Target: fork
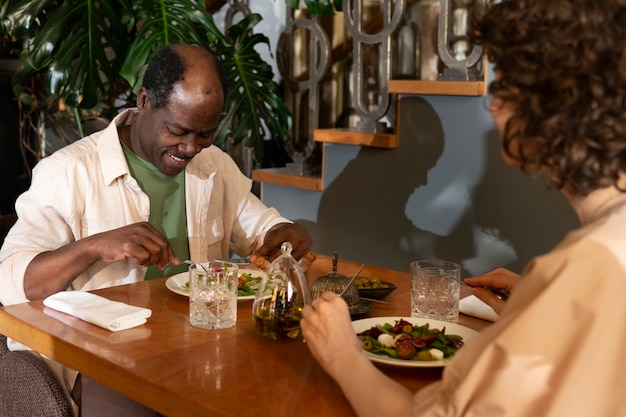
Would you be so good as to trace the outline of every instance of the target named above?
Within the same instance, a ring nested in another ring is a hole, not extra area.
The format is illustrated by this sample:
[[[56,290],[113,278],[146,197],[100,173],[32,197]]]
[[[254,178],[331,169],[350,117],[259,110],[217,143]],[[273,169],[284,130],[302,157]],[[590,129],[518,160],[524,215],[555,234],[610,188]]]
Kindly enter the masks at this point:
[[[507,301],[511,293],[507,290],[502,288],[498,288],[493,286],[485,286],[483,287],[482,287],[492,292],[496,297],[497,298],[502,301]],[[475,288],[474,287],[466,283],[462,280],[461,279],[461,284],[467,286],[471,288]]]

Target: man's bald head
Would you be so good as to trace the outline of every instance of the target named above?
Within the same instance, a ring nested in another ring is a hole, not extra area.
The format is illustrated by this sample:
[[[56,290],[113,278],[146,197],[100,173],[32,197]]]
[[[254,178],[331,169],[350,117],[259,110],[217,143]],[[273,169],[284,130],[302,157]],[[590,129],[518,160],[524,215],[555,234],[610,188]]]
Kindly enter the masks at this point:
[[[145,71],[142,85],[148,96],[154,109],[160,108],[166,105],[176,85],[184,81],[195,82],[204,76],[217,74],[223,91],[224,101],[226,96],[226,83],[221,65],[214,55],[207,50],[195,45],[179,44],[181,45],[168,45],[158,51],[153,57]]]

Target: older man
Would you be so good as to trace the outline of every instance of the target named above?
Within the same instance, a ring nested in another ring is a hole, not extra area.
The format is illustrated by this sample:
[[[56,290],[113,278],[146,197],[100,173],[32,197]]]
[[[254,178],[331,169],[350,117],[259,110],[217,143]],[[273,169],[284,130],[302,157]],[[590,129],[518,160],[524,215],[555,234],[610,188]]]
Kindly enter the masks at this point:
[[[272,259],[279,255],[281,242],[291,241],[295,258],[303,256],[311,248],[311,237],[305,228],[282,217],[276,210],[267,207],[250,192],[251,180],[244,176],[230,157],[212,145],[224,103],[225,86],[218,62],[206,49],[190,45],[168,46],[157,52],[146,71],[137,99],[137,107],[120,113],[107,128],[62,149],[41,161],[35,168],[31,187],[15,202],[19,219],[7,237],[0,253],[0,301],[6,305],[45,297],[62,290],[87,290],[134,282],[174,273],[184,267],[183,260],[203,261],[227,257],[232,253],[244,256],[255,254]],[[108,415],[106,407],[99,407]]]

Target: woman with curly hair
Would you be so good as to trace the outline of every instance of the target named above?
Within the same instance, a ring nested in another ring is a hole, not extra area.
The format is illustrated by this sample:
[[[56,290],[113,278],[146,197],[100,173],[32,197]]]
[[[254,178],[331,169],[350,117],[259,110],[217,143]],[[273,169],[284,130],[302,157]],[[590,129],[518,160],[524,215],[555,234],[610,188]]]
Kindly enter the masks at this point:
[[[626,384],[626,363],[623,351],[626,341],[626,220],[626,0],[503,0],[474,14],[469,35],[474,44],[482,45],[497,74],[489,89],[492,98],[489,108],[502,138],[502,154],[507,164],[562,190],[580,220],[580,228],[566,235],[553,250],[532,260],[520,277],[500,272],[472,279],[475,285],[495,284],[513,290],[508,302],[496,306],[501,318],[466,343],[446,366],[441,380],[413,394],[384,375],[368,360],[353,332],[345,302],[333,293],[326,293],[305,309],[302,325],[307,344],[324,369],[336,380],[359,416],[482,416],[626,416],[626,396],[621,392]]]

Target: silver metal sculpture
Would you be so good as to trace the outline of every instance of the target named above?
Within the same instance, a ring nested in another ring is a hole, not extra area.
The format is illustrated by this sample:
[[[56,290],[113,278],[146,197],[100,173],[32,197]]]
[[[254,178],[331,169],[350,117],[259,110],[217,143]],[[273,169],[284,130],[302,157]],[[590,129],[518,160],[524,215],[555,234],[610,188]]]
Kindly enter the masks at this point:
[[[381,0],[381,8],[383,12],[383,27],[381,31],[375,34],[364,33],[362,29],[362,12],[363,0],[344,0],[343,5],[344,22],[353,40],[353,76],[352,101],[356,114],[361,119],[357,122],[356,131],[366,133],[381,133],[386,127],[378,121],[387,113],[389,106],[388,81],[392,76],[392,35],[399,25],[405,10],[405,0],[392,1],[388,0]],[[366,67],[364,63],[364,45],[380,45],[378,80],[378,103],[367,102],[366,77]]]
[[[388,128],[382,121],[392,113],[388,83],[394,73],[394,49],[399,49],[394,36],[399,36],[401,24],[410,23],[411,16],[406,15],[407,0],[380,0],[380,10],[382,14],[382,29],[375,34],[366,33],[363,29],[364,0],[343,0],[343,15],[344,23],[353,43],[352,53],[351,102],[357,121],[350,124],[350,130],[370,134],[381,133]],[[321,24],[318,16],[306,17],[304,13],[299,13],[297,19],[295,10],[287,6],[285,26],[279,37],[276,48],[277,67],[285,87],[284,98],[288,107],[294,114],[298,113],[303,116],[296,118],[305,129],[293,132],[291,150],[294,163],[287,167],[295,174],[303,174],[304,162],[312,156],[316,148],[312,132],[320,126],[320,86],[330,67],[331,43]],[[438,25],[437,36],[437,51],[430,51],[435,60],[430,80],[463,81],[474,81],[483,79],[482,47],[469,45],[465,32],[466,28],[468,4],[482,5],[490,0],[421,0],[425,7],[433,4],[438,13],[432,13],[432,25]],[[250,14],[248,0],[231,0],[226,16],[226,25],[231,26],[235,13]],[[308,53],[308,63],[303,64],[307,69],[308,77],[302,81],[296,73],[296,47]],[[414,55],[427,52],[420,50],[419,39],[413,39]],[[367,56],[376,47],[377,57]],[[414,27],[415,36],[426,35],[418,33]]]
[[[299,92],[305,94],[307,99],[306,121],[307,131],[304,146],[295,147],[297,133],[292,131],[291,156],[294,160],[294,164],[289,164],[295,174],[303,174],[304,161],[311,156],[315,148],[313,132],[319,125],[319,88],[320,82],[328,70],[331,45],[327,35],[321,27],[317,16],[310,19],[302,17],[296,19],[294,9],[286,7],[286,24],[278,39],[276,47],[276,64],[285,88],[284,96],[286,105],[292,113],[296,113],[296,98]],[[301,47],[308,51],[308,79],[299,82],[294,73],[294,53],[296,46]],[[251,13],[248,0],[233,0],[228,3],[225,18],[225,28],[231,26],[235,17],[240,12],[244,17]],[[301,38],[296,38],[295,34],[298,29],[308,30],[308,45],[296,45]],[[249,149],[242,149],[243,155],[244,172],[251,171],[251,158]]]
[[[456,81],[476,81],[483,78],[482,53],[482,46],[475,45],[471,48],[471,52],[467,56],[465,53],[470,47],[464,39],[466,30],[467,8],[463,2],[458,2],[458,6],[455,8],[451,0],[440,0],[440,8],[438,38],[438,55],[444,66],[444,68],[439,75],[439,80]],[[475,4],[484,4],[487,0],[475,0]]]
[[[291,111],[295,111],[295,92],[307,92],[307,97],[307,142],[305,148],[295,152],[301,155],[293,155],[294,159],[301,161],[308,158],[313,152],[315,145],[313,138],[313,131],[319,126],[319,86],[320,82],[327,72],[329,67],[331,45],[327,35],[320,24],[318,15],[311,18],[295,18],[294,10],[287,7],[286,25],[278,40],[276,57],[278,69],[286,88],[285,94],[286,100]],[[296,79],[294,72],[294,50],[297,39],[294,35],[297,29],[302,29],[308,31],[308,45],[299,45],[308,51],[308,77],[305,81]]]
[[[240,13],[244,16],[248,16],[251,12],[247,0],[235,0],[229,4],[224,20],[225,22],[225,27],[228,28],[233,25],[233,20],[236,14]]]

